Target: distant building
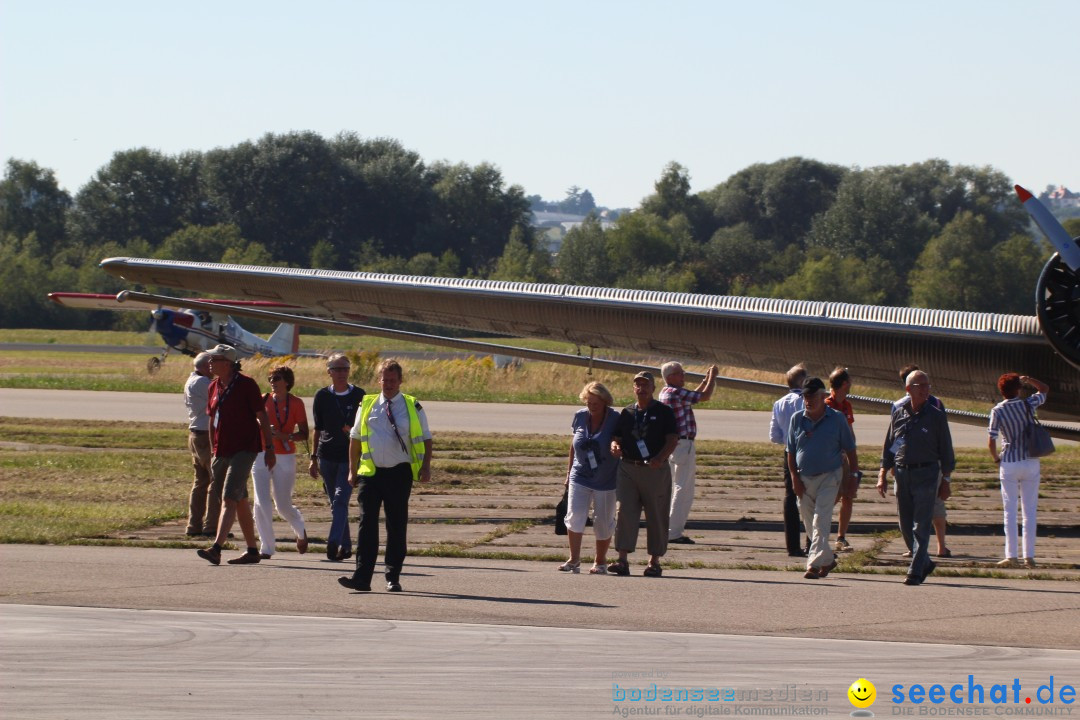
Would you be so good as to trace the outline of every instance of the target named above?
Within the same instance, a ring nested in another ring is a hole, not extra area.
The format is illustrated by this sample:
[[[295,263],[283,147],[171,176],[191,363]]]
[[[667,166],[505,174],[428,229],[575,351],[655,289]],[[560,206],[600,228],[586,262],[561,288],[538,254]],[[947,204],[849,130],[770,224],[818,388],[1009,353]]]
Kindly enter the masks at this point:
[[[1074,192],[1062,185],[1056,187],[1048,186],[1047,190],[1039,196],[1041,200],[1053,208],[1080,207],[1080,193]]]
[[[567,234],[572,228],[580,226],[588,216],[546,211],[534,211],[532,225],[539,230],[537,237],[540,243],[554,256],[558,253]],[[609,230],[614,226],[614,222],[604,219],[608,211],[604,210],[600,214],[600,225],[603,230]]]

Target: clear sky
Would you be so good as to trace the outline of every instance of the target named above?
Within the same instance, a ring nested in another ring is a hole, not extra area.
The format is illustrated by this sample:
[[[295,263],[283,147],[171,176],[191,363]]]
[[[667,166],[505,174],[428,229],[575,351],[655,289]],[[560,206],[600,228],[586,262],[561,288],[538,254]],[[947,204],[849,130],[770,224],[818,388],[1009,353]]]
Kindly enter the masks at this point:
[[[508,182],[555,201],[572,185],[590,189],[599,205],[634,207],[650,193],[666,162],[678,161],[689,169],[694,192],[713,187],[746,166],[796,155],[848,166],[870,167],[942,158],[955,164],[990,165],[1037,192],[1052,182],[1080,190],[1080,62],[1077,55],[1080,1],[945,0],[892,2],[551,0],[525,3],[517,0],[368,0],[254,1],[0,0],[0,158],[31,160],[55,171],[62,187],[74,193],[119,150],[146,146],[169,154],[231,146],[273,132],[309,129],[329,138],[341,131],[395,139],[427,160],[495,164]]]

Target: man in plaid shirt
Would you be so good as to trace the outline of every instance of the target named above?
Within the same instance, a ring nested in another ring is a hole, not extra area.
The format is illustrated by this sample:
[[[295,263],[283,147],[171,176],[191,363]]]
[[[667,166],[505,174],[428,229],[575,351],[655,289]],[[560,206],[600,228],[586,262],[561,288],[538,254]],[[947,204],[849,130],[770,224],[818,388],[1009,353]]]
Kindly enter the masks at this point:
[[[696,457],[694,442],[697,432],[697,427],[692,406],[700,401],[709,401],[714,389],[718,368],[715,364],[709,368],[704,379],[694,391],[684,388],[685,373],[680,363],[672,361],[664,364],[660,369],[666,385],[659,394],[659,400],[674,410],[679,437],[678,445],[669,459],[672,475],[672,490],[669,529],[669,543],[694,544],[693,540],[684,534],[685,526],[693,500],[695,485]]]

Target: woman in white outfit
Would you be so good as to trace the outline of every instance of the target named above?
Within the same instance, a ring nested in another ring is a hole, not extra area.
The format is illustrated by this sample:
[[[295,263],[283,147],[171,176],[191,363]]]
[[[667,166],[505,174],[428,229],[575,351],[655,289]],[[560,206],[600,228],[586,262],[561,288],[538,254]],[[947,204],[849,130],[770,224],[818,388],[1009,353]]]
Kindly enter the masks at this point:
[[[988,447],[991,455],[1000,468],[999,473],[1004,510],[1005,558],[996,564],[1000,567],[1018,567],[1021,559],[1025,567],[1035,568],[1036,513],[1040,475],[1040,459],[1028,457],[1024,440],[1026,427],[1032,422],[1035,409],[1045,402],[1049,388],[1046,384],[1034,378],[1007,372],[999,378],[998,387],[1004,400],[993,408],[990,414]],[[1018,500],[1022,512],[1023,542],[1018,556],[1017,506]],[[1022,385],[1033,386],[1037,392],[1025,398],[1019,396]]]
[[[261,452],[252,473],[255,491],[254,518],[260,541],[260,556],[267,560],[275,554],[276,547],[272,521],[275,505],[279,516],[288,522],[296,536],[296,548],[301,554],[307,551],[308,544],[304,520],[292,500],[296,477],[296,442],[308,443],[309,429],[303,401],[290,393],[294,383],[294,374],[290,367],[281,366],[271,370],[268,377],[273,392],[264,396],[265,409],[271,425],[271,430],[277,462],[272,469],[267,469],[261,459]]]

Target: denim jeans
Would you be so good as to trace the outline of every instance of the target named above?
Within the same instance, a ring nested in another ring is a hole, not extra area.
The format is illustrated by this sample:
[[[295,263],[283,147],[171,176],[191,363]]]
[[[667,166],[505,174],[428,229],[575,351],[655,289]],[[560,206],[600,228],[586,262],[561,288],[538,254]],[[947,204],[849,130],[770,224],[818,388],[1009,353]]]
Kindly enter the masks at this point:
[[[331,505],[332,519],[327,539],[327,543],[336,543],[343,552],[352,552],[352,545],[348,515],[351,496],[353,489],[349,482],[349,461],[335,462],[319,458],[319,469],[324,483],[324,487]]]
[[[927,466],[916,468],[896,466],[896,491],[899,521],[905,536],[909,533],[912,538],[912,559],[908,572],[909,576],[924,577],[930,560],[928,552],[929,537],[933,533],[932,520],[937,493],[940,467],[936,462]]]

